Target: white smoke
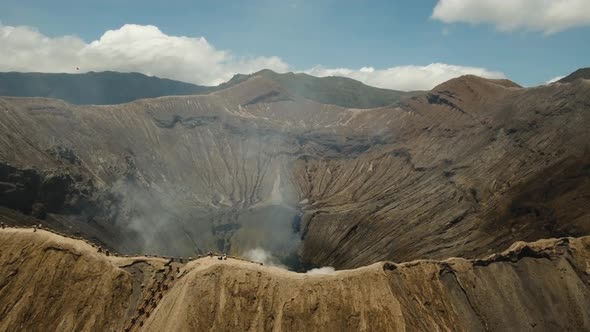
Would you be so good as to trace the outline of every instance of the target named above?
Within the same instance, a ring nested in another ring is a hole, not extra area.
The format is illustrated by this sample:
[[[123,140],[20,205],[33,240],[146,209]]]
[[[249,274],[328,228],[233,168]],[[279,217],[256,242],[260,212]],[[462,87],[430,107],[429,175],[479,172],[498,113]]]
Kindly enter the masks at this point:
[[[248,250],[242,255],[246,258],[253,261],[262,263],[265,265],[283,268],[286,269],[288,268],[286,266],[278,262],[278,259],[269,252],[262,248],[258,247],[258,248]]]
[[[246,251],[242,256],[250,260],[257,262],[263,263],[264,265],[288,269],[288,267],[278,262],[278,259],[272,255],[269,251],[259,247]],[[335,268],[328,266],[324,266],[326,267],[314,268],[304,273],[310,275],[327,275],[335,273]]]
[[[311,275],[322,275],[331,274],[335,272],[336,271],[335,268],[327,266],[325,267],[315,268],[310,270],[306,272],[306,274]]]

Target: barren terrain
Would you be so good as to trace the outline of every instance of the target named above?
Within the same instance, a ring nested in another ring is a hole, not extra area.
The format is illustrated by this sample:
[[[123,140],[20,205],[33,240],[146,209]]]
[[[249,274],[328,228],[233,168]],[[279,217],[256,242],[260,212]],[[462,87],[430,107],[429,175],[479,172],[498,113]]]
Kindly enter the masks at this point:
[[[502,253],[475,260],[452,258],[441,260],[422,260],[399,264],[383,262],[352,270],[339,271],[326,275],[309,275],[232,258],[225,260],[207,256],[180,263],[167,258],[107,256],[89,242],[65,237],[42,230],[6,228],[0,231],[0,331],[26,330],[31,331],[63,330],[70,331],[164,331],[261,331],[339,330],[370,331],[527,331],[588,330],[590,321],[590,237],[541,240],[533,243],[518,242]]]

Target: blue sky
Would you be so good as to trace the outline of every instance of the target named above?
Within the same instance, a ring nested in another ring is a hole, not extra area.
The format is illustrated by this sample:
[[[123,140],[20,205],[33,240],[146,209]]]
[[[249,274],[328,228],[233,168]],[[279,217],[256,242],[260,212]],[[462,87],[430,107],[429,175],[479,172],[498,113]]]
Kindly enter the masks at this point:
[[[542,83],[554,77],[567,74],[580,67],[590,66],[590,24],[584,18],[572,27],[549,33],[526,22],[515,28],[504,29],[493,18],[483,17],[481,13],[465,12],[465,18],[450,18],[454,22],[446,23],[431,17],[438,0],[400,1],[327,0],[305,1],[301,0],[283,1],[260,0],[242,1],[138,1],[124,0],[80,1],[0,0],[0,21],[3,26],[26,26],[36,28],[41,35],[54,38],[66,35],[78,36],[87,43],[98,39],[108,30],[116,30],[126,24],[155,25],[167,36],[203,37],[217,50],[225,50],[238,57],[254,58],[259,56],[280,58],[292,71],[304,71],[319,65],[323,68],[351,68],[372,67],[377,70],[409,65],[422,66],[437,63],[483,68],[503,74],[520,84],[528,86]],[[467,23],[471,14],[482,22]]]

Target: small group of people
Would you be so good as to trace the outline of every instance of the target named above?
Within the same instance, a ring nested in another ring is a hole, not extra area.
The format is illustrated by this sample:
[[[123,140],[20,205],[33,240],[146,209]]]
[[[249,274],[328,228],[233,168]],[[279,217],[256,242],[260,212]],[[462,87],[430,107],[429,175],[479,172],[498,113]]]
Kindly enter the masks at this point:
[[[218,260],[227,260],[227,254],[223,254],[219,256],[218,255]],[[214,252],[210,251],[206,254],[210,257],[213,257],[213,253]]]
[[[227,255],[225,254],[218,256],[218,260],[227,260]],[[206,256],[213,257],[213,255],[214,255],[212,251],[208,251]]]
[[[42,228],[42,224],[38,224],[33,225],[33,231],[36,232],[37,228],[41,229]],[[4,222],[0,222],[0,227],[1,229],[5,229],[7,226]]]

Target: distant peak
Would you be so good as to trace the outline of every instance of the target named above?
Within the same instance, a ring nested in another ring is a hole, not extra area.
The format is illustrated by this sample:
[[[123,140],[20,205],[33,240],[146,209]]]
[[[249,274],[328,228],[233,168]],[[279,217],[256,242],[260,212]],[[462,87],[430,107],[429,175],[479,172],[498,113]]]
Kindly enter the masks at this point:
[[[274,74],[280,74],[270,69],[263,69],[259,71],[252,74],[253,75],[257,75]]]
[[[423,92],[404,92],[373,87],[353,79],[339,76],[323,77],[318,77],[304,73],[277,73],[267,68],[248,75],[237,74],[229,81],[218,86],[215,90],[219,91],[249,83],[239,88],[245,91],[246,87],[258,86],[264,81],[266,86],[271,86],[272,90],[266,89],[255,96],[262,95],[271,90],[281,91],[291,96],[295,96],[320,103],[350,108],[359,108],[363,109],[381,107],[397,103],[403,98],[423,94]]]
[[[484,78],[479,76],[473,75],[462,75],[462,76],[455,78],[449,80],[433,88],[432,91],[449,90],[451,91],[468,87],[473,88],[481,86],[482,87],[492,85],[504,88],[521,88],[523,87],[514,82],[510,80],[506,79],[494,79]]]
[[[582,68],[578,69],[569,75],[557,81],[557,82],[562,83],[568,83],[573,82],[579,79],[590,79],[590,67],[584,67],[586,68]]]
[[[225,88],[214,92],[214,94],[228,98],[243,106],[261,103],[268,103],[280,101],[286,101],[293,100],[289,94],[280,84],[273,80],[262,75],[243,75],[239,77],[234,76],[235,80],[229,82],[228,86]]]

